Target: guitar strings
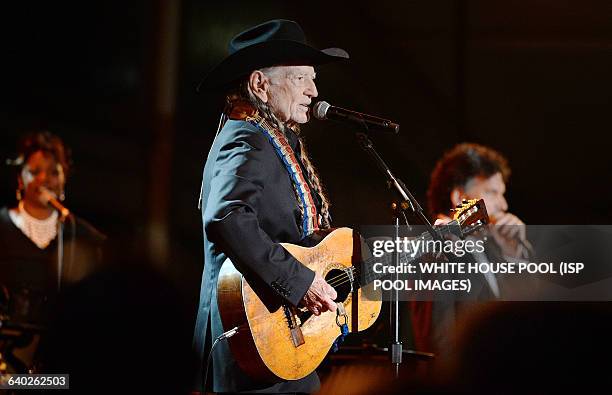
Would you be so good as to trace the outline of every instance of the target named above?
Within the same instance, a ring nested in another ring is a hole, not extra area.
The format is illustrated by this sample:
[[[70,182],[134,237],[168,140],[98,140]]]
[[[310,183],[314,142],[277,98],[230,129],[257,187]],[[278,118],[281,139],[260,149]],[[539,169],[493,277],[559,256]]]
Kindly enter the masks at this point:
[[[338,286],[354,280],[350,279],[355,275],[359,275],[359,270],[356,266],[351,266],[347,269],[351,270],[353,276],[349,276],[349,274],[345,271],[341,274],[337,276],[333,277],[326,281],[332,286]],[[439,227],[442,231],[447,230],[445,231],[450,232],[450,225],[460,223],[457,219],[456,219],[443,226]],[[374,279],[378,276],[369,277],[373,272],[368,272],[366,268],[365,275],[365,282],[368,283],[373,279]],[[430,234],[424,233],[419,237],[423,240],[429,240],[432,238]],[[363,265],[368,263],[371,259],[371,258],[361,263]],[[466,208],[470,208],[476,204],[471,204]],[[458,214],[461,214],[468,209],[464,209]]]
[[[329,281],[328,283],[332,286],[339,286],[350,282],[351,281],[348,275],[344,274],[334,278],[334,281]],[[366,278],[366,283],[370,283],[369,279]],[[358,274],[358,270],[356,268],[355,270],[356,273],[353,274]]]
[[[344,272],[337,276],[333,277],[328,280],[326,280],[330,285],[334,286],[338,286],[346,283],[351,281],[348,273]],[[359,275],[360,271],[358,267],[352,266],[348,268],[352,273],[354,275]],[[366,269],[365,273],[366,277],[366,284],[371,279],[375,278],[376,276],[372,277],[368,277],[375,272],[368,272]],[[366,263],[368,262],[363,262]]]
[[[331,285],[337,285],[339,280],[340,281],[341,281],[345,279],[349,279],[349,274],[345,271],[342,272],[342,273],[337,276],[333,277],[328,280],[325,280]],[[353,266],[352,266],[348,268],[354,275],[358,271],[357,267]]]
[[[344,271],[343,273],[331,278],[329,280],[325,280],[331,285],[334,286],[338,286],[346,283],[351,281],[348,274]],[[372,276],[372,274],[377,274],[372,271],[368,271],[366,267],[365,274],[366,278],[365,279],[367,284],[371,280],[376,278],[376,275]],[[360,271],[358,267],[354,266],[351,266],[347,269],[351,270],[353,275],[359,275]],[[368,259],[361,264],[367,264],[371,259]]]
[[[350,277],[347,272],[343,272],[343,273],[335,277],[333,277],[328,280],[325,281],[327,281],[329,285],[335,286],[343,284],[345,280],[349,280],[350,282]],[[357,270],[357,268],[353,266],[349,268],[354,275]]]
[[[328,283],[333,286],[337,286],[345,284],[350,282],[350,278],[347,272],[343,272],[343,273],[337,276],[333,277],[329,279]],[[249,328],[249,322],[251,325],[256,322],[264,319],[268,320],[271,318],[267,315],[263,316],[254,317],[250,319],[248,323],[244,323],[239,326],[239,330],[245,329]],[[358,275],[360,271],[358,267],[354,266],[347,267],[352,273],[354,275]],[[366,277],[368,273],[366,268]],[[366,278],[366,282],[370,282],[367,280]]]
[[[345,271],[344,273],[326,280],[331,286],[337,286],[345,284],[351,281],[350,277]],[[349,268],[351,270],[353,275],[359,275],[359,269],[353,266]],[[367,277],[369,273],[366,270],[366,283],[367,283],[371,282],[368,280],[376,278],[376,276],[375,276],[371,278]]]

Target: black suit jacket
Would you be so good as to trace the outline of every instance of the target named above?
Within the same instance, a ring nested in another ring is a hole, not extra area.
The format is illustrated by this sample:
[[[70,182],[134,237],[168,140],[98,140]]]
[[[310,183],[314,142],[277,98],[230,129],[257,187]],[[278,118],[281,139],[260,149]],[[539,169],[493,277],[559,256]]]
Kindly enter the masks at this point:
[[[198,313],[194,336],[194,347],[200,358],[200,373],[208,355],[206,336],[210,337],[209,342],[230,328],[224,328],[221,322],[217,302],[217,280],[221,266],[228,256],[250,282],[254,280],[278,295],[278,300],[297,305],[308,289],[314,277],[314,272],[302,265],[278,243],[283,242],[299,244],[303,237],[301,226],[302,217],[290,175],[273,147],[261,130],[247,122],[229,119],[216,138],[209,153],[204,170],[201,194],[204,235],[204,267]],[[215,392],[259,391],[264,392],[313,392],[320,386],[316,372],[301,380],[274,384],[257,382],[246,375],[238,366],[226,342],[222,341],[216,348],[213,355],[213,380]],[[287,136],[294,148],[299,152],[297,136]]]

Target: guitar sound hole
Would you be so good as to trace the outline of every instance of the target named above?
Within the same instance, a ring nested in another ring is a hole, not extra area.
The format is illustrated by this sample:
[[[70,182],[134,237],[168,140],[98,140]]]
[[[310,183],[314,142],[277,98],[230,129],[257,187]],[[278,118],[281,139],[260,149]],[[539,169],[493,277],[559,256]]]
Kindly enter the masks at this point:
[[[351,291],[351,284],[348,277],[347,273],[343,270],[336,269],[332,269],[326,274],[325,279],[329,284],[333,286],[337,293],[337,298],[334,300],[337,302],[344,302],[348,297]]]

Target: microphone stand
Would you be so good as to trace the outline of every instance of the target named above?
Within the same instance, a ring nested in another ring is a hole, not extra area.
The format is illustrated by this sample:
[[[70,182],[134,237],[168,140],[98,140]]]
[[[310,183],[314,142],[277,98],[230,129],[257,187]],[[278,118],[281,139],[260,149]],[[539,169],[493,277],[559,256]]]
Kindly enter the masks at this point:
[[[70,246],[70,263],[69,270],[74,260],[74,251],[75,221],[74,216],[70,212],[67,216],[60,212],[59,214],[57,228],[57,237],[58,241],[57,252],[57,267],[58,271],[57,286],[58,291],[61,291],[62,281],[65,265],[64,238],[64,232],[66,218],[70,221],[73,241]]]
[[[420,220],[435,240],[442,240],[440,235],[434,228],[423,212],[423,209],[404,183],[392,173],[390,169],[375,149],[372,142],[365,132],[357,132],[356,134],[357,140],[363,150],[367,152],[387,178],[387,183],[390,188],[394,188],[399,194],[402,200],[401,201],[399,207],[402,211],[408,211],[409,208]]]
[[[57,229],[58,227],[57,234],[58,239],[57,254],[57,267],[58,271],[57,286],[58,291],[62,290],[61,289],[62,277],[64,265],[64,225],[65,217],[60,215],[58,220]]]
[[[372,142],[365,132],[356,132],[356,138],[362,149],[367,152],[387,179],[388,188],[394,188],[402,199],[399,205],[396,205],[397,211],[394,215],[395,229],[395,237],[399,238],[399,209],[405,214],[409,209],[418,217],[435,240],[442,240],[440,234],[435,230],[430,222],[424,214],[422,208],[404,183],[392,173],[390,169],[382,158],[375,149]],[[399,379],[399,366],[402,362],[402,358],[403,352],[399,334],[400,317],[399,300],[399,292],[396,288],[393,293],[391,310],[393,337],[393,342],[390,349],[391,357],[391,361],[394,366],[395,377]],[[411,350],[405,350],[409,354],[423,354],[423,356],[434,356],[428,353],[421,353]],[[394,261],[396,265],[399,263],[399,255],[397,251],[394,251]],[[363,127],[368,130],[367,125],[363,123]],[[398,279],[399,274],[395,273],[396,279]]]

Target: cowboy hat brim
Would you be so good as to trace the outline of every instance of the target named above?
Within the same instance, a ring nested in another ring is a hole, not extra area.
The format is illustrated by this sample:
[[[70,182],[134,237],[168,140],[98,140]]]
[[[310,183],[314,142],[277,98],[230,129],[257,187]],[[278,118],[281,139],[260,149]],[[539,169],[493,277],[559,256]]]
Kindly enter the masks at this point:
[[[230,86],[239,79],[246,76],[255,70],[262,68],[285,64],[300,64],[313,66],[348,59],[348,53],[340,48],[331,48],[319,50],[298,41],[284,40],[272,40],[244,47],[226,58],[208,73],[197,86],[196,92],[220,90]]]

